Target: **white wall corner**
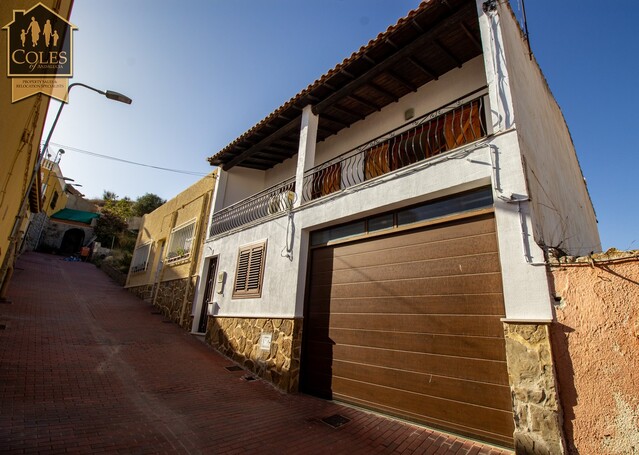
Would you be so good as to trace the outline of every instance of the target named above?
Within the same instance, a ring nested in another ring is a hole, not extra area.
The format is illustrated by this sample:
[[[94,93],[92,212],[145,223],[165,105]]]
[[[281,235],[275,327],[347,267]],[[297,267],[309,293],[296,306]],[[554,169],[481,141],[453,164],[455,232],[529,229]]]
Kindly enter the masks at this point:
[[[494,133],[505,131],[515,126],[513,106],[504,46],[504,42],[501,31],[499,10],[484,12],[482,8],[484,0],[477,0],[477,9],[479,17],[479,24],[483,51],[484,63],[489,94],[490,112],[490,124]]]
[[[295,185],[296,199],[293,207],[298,207],[302,205],[303,185],[304,172],[315,166],[315,152],[317,140],[317,136],[319,117],[312,112],[312,105],[306,105],[302,112],[299,143]]]
[[[208,238],[210,233],[213,215],[223,208],[228,178],[228,172],[222,170],[222,168],[218,168],[217,178],[214,184],[215,185],[211,200],[206,234],[206,238]]]
[[[552,320],[553,316],[549,285],[543,250],[534,242],[532,225],[530,215],[530,201],[513,202],[508,202],[496,197],[495,202],[495,215],[502,273],[503,293],[507,320],[531,321],[540,320]]]

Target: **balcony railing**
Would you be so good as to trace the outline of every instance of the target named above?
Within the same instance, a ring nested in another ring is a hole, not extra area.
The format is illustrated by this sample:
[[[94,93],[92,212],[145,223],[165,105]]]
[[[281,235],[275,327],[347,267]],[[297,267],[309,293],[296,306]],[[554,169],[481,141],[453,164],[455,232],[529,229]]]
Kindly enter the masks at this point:
[[[210,230],[210,236],[217,235],[253,222],[263,218],[292,208],[295,196],[295,179],[291,178],[228,207],[214,214],[212,218],[212,222]]]
[[[303,186],[303,202],[307,202],[435,156],[477,140],[486,136],[486,126],[484,108],[484,87],[394,130],[366,143],[312,169],[305,174]]]

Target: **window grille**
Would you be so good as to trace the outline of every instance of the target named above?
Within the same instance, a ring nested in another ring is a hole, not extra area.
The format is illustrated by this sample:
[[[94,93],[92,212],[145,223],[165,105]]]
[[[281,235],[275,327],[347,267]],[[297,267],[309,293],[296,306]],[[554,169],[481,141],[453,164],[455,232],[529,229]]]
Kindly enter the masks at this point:
[[[167,258],[166,262],[169,263],[175,262],[189,257],[192,249],[195,232],[196,220],[193,220],[177,228],[172,231],[171,237],[167,254]]]
[[[148,265],[148,261],[150,253],[151,247],[151,242],[149,242],[136,248],[133,255],[130,268],[132,273],[142,272],[146,270]]]
[[[233,298],[242,298],[259,297],[261,296],[265,262],[266,250],[266,242],[240,248],[238,256],[238,261],[233,292]]]

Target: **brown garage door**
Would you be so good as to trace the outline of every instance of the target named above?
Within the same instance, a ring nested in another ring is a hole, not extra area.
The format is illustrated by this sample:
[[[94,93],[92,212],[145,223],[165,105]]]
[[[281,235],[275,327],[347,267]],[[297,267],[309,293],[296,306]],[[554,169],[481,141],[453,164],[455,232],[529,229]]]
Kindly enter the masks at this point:
[[[502,322],[504,309],[493,213],[386,236],[312,250],[310,288],[308,293],[302,373],[302,391],[320,396],[348,402],[488,441],[512,445],[513,418],[506,366]]]

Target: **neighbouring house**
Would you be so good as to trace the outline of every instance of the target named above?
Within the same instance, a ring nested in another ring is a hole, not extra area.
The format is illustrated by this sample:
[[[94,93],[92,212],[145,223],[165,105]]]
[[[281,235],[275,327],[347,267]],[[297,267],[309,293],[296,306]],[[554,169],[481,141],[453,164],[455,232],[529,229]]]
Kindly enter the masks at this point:
[[[50,99],[47,95],[38,94],[12,103],[12,78],[5,77],[8,73],[8,58],[1,58],[0,63],[0,72],[3,76],[0,86],[0,104],[2,108],[2,120],[0,124],[0,198],[0,298],[4,298],[13,272],[13,268],[29,224],[30,215],[40,211],[40,173],[36,170],[43,128]],[[37,2],[17,0],[9,2],[0,2],[0,27],[5,27],[14,21],[14,10],[25,10],[37,6]],[[72,4],[72,0],[42,0],[41,3],[63,17],[68,19]],[[0,33],[0,49],[5,53],[8,48],[8,31],[3,29]]]
[[[142,218],[137,240],[126,283],[126,289],[146,300],[151,302],[162,311],[164,315],[185,328],[190,328],[193,320],[192,304],[199,277],[199,262],[210,212],[210,203],[217,173],[214,171],[156,209]]]
[[[59,160],[44,159],[41,166],[42,194],[42,209],[39,213],[32,215],[31,220],[24,243],[24,249],[42,251],[65,255],[72,255],[79,254],[82,247],[87,246],[94,241],[93,229],[96,221],[99,216],[98,207],[87,199],[66,180],[73,180],[64,177],[59,165]]]
[[[409,13],[208,160],[219,168],[194,304],[192,332],[206,334],[208,343],[284,391],[297,391],[341,401],[516,449],[520,453],[561,453],[565,452],[549,330],[555,320],[544,252],[555,247],[575,256],[601,250],[596,218],[566,122],[526,42],[509,2],[465,0],[430,0]]]

